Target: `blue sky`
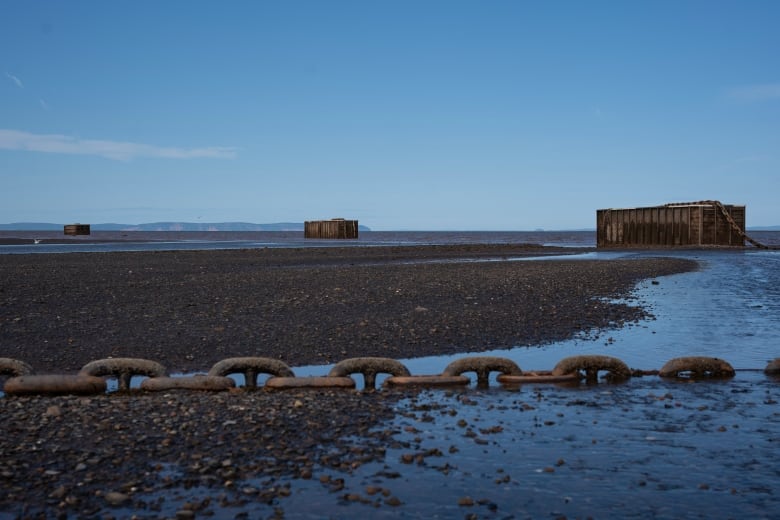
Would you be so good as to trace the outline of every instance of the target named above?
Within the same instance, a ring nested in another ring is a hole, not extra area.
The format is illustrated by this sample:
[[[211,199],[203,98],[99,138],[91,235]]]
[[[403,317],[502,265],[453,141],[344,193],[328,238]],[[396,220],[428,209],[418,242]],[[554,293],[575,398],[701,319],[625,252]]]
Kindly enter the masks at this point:
[[[0,6],[0,223],[25,221],[58,222],[247,221],[261,223],[346,217],[377,230],[499,230],[594,228],[596,208],[641,206],[706,199],[747,205],[748,227],[780,223],[780,1],[370,1],[150,1],[5,1]]]

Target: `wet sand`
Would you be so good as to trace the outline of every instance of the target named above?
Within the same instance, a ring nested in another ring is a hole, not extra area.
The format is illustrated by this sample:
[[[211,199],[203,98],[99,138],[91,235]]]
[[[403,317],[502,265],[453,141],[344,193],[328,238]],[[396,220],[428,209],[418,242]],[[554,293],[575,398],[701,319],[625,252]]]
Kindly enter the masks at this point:
[[[508,261],[502,259],[559,252],[534,246],[450,246],[440,247],[342,248],[0,256],[0,356],[24,360],[38,372],[73,373],[89,361],[113,355],[154,359],[172,370],[203,371],[225,357],[252,355],[279,358],[291,365],[326,363],[363,355],[402,358],[545,343],[601,327],[618,326],[647,316],[646,310],[609,301],[628,295],[639,280],[695,269],[695,262],[671,259]],[[168,392],[162,394],[118,393],[94,397],[0,397],[0,518],[143,518],[244,517],[240,515],[284,516],[284,508],[317,497],[306,514],[351,515],[350,504],[390,515],[415,512],[412,483],[402,481],[421,469],[447,459],[447,467],[457,467],[459,455],[445,446],[422,449],[416,430],[434,419],[426,412],[416,427],[392,427],[393,417],[406,417],[405,392],[303,391],[218,393]],[[356,487],[348,482],[364,465],[373,467],[370,483]],[[452,500],[449,505],[461,516],[465,506]],[[414,405],[415,412],[437,409],[428,405]],[[441,262],[479,258],[490,262]],[[492,515],[491,503],[476,504]]]
[[[172,372],[208,370],[218,360],[238,356],[261,356],[279,359],[292,366],[333,363],[345,358],[363,356],[405,358],[543,344],[599,328],[617,326],[646,317],[646,310],[607,301],[626,296],[639,280],[695,269],[695,262],[677,259],[506,261],[502,259],[572,252],[530,245],[322,248],[209,251],[0,255],[0,356],[24,360],[40,373],[73,373],[92,360],[110,357],[138,357],[159,361]],[[457,259],[497,261],[463,262]]]

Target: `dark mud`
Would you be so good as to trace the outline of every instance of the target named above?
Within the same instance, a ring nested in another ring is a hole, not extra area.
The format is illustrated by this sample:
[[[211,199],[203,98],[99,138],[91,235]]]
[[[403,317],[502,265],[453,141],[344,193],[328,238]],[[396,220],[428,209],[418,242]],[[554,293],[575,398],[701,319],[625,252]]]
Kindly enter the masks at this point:
[[[741,372],[732,380],[693,382],[666,381],[655,377],[634,378],[622,384],[538,385],[410,392],[243,392],[223,394],[171,393],[166,395],[114,394],[90,398],[0,398],[0,518],[432,518],[775,518],[780,499],[777,493],[780,432],[780,386],[759,372]]]

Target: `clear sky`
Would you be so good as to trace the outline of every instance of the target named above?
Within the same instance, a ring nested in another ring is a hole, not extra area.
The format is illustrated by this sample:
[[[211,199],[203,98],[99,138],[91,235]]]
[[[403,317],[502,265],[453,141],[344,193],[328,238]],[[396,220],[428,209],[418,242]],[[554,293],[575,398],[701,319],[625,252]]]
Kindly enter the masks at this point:
[[[298,222],[336,217],[353,218],[376,230],[513,230],[594,228],[596,209],[710,199],[747,206],[748,227],[780,223],[780,1],[668,1],[326,0],[304,1],[4,1],[0,5],[0,223],[27,221],[66,223],[193,221]]]

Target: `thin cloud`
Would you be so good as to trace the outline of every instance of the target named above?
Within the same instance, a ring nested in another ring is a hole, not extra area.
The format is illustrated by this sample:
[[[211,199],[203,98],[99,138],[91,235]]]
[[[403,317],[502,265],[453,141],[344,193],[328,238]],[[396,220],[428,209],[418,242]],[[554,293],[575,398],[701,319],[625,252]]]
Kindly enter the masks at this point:
[[[39,103],[42,109],[47,110],[49,109],[49,105],[48,104],[43,98],[39,99]]]
[[[749,85],[732,88],[728,90],[729,97],[742,101],[748,101],[753,102],[780,99],[780,83],[764,84]]]
[[[190,159],[203,158],[232,159],[236,157],[236,149],[231,147],[180,148],[170,147],[163,147],[139,143],[101,140],[87,140],[74,137],[56,134],[34,134],[23,131],[0,129],[0,149],[38,152],[97,156],[110,159],[126,161],[136,158]]]
[[[5,75],[15,83],[18,88],[24,88],[24,86],[21,80],[16,76],[6,71]]]

